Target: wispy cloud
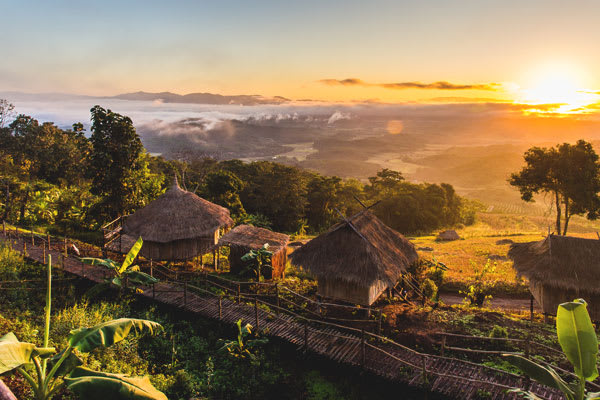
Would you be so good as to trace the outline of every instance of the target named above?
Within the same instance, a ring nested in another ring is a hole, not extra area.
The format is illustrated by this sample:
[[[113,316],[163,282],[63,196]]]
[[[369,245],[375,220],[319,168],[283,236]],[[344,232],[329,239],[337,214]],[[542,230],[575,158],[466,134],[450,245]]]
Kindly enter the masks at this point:
[[[425,89],[448,90],[478,90],[495,91],[500,89],[501,85],[497,83],[473,84],[456,84],[445,81],[439,81],[430,83],[414,82],[379,83],[369,83],[357,78],[348,78],[343,80],[333,79],[323,79],[319,81],[320,83],[333,86],[352,86],[375,87],[380,87],[388,89],[394,89],[398,90],[409,89]]]

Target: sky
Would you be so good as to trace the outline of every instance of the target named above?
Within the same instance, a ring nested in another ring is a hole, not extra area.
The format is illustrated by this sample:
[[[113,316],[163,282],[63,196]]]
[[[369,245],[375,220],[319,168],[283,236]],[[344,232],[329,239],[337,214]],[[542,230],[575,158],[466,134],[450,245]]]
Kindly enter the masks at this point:
[[[561,103],[565,112],[576,112],[600,101],[600,75],[599,28],[600,1],[506,0],[447,1],[443,0],[402,1],[229,1],[51,1],[4,0],[0,18],[3,40],[0,68],[0,91],[53,92],[103,96],[136,91],[185,93],[208,92],[230,95],[241,94],[279,95],[295,100],[311,99],[332,102],[426,102],[501,101],[542,104]]]

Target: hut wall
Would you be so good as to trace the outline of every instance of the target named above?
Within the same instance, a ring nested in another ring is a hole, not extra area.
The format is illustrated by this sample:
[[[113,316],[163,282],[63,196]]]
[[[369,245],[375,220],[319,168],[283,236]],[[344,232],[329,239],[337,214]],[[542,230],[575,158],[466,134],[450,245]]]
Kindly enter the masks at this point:
[[[324,297],[335,299],[357,304],[366,305],[371,305],[381,294],[388,286],[382,281],[376,281],[370,286],[364,286],[337,279],[325,279],[322,277],[318,277],[318,294]]]
[[[600,321],[600,295],[596,294],[592,294],[584,291],[579,291],[557,288],[537,282],[530,282],[529,286],[532,294],[544,312],[552,315],[556,315],[558,307],[561,303],[568,302],[578,298],[583,298],[588,304],[588,309],[590,316],[593,321]]]
[[[263,272],[265,279],[280,278],[284,277],[285,266],[287,261],[287,248],[285,247],[271,257],[271,264],[274,269]],[[232,245],[230,248],[229,260],[230,270],[233,273],[239,274],[245,268],[245,263],[241,261],[241,257],[250,251],[252,249],[245,247]]]
[[[219,233],[217,229],[212,236],[180,240],[164,243],[145,241],[140,252],[143,257],[159,261],[180,261],[187,260],[206,253],[210,251],[218,241]]]

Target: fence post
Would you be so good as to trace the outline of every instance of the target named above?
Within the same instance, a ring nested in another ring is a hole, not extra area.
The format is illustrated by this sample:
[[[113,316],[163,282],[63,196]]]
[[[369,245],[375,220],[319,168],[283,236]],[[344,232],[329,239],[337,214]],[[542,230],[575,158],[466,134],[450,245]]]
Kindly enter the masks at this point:
[[[530,296],[530,321],[533,322],[534,320],[534,298],[532,294]]]
[[[151,258],[150,261],[150,276],[153,277],[153,262]]]
[[[441,351],[441,356],[444,357],[445,355],[446,338],[446,336],[444,335],[442,336]]]
[[[43,255],[42,260],[45,261],[46,259],[46,248],[45,243],[41,243],[43,244],[43,249],[42,253],[43,251],[42,257]]]
[[[361,329],[361,363],[362,367],[364,367],[366,363],[366,352],[365,337],[365,333],[364,329]]]
[[[184,281],[184,307],[186,306],[187,302],[187,281]]]
[[[278,283],[275,284],[276,294],[276,304],[277,308],[276,310],[276,314],[279,314],[280,303],[279,292]]]
[[[256,331],[260,330],[259,329],[259,325],[258,308],[258,301],[256,297],[255,298],[254,310],[255,312],[255,321]]]
[[[218,304],[219,318],[221,321],[222,317],[222,297],[220,294]]]

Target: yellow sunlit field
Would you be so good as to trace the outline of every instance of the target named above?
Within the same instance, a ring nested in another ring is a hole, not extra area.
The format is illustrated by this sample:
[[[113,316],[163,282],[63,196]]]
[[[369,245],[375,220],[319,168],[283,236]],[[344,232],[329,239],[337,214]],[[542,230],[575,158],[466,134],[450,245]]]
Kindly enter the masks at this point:
[[[444,263],[449,269],[445,274],[446,283],[444,290],[454,291],[463,288],[468,284],[473,281],[476,268],[481,268],[489,261],[494,267],[494,272],[488,274],[487,278],[495,281],[496,293],[526,293],[526,280],[518,279],[510,261],[507,256],[510,244],[496,244],[503,239],[509,239],[515,242],[525,242],[542,240],[548,233],[548,218],[536,216],[507,214],[479,213],[476,224],[456,230],[461,239],[454,241],[436,241],[436,236],[423,236],[410,238],[418,249],[429,248],[434,250],[418,250],[419,256],[426,259],[435,257],[437,261]],[[570,225],[569,235],[591,238],[597,238],[596,231],[600,231],[600,225],[596,222],[586,220],[582,218],[574,218]]]

